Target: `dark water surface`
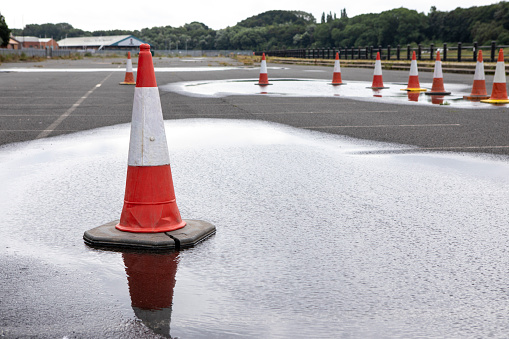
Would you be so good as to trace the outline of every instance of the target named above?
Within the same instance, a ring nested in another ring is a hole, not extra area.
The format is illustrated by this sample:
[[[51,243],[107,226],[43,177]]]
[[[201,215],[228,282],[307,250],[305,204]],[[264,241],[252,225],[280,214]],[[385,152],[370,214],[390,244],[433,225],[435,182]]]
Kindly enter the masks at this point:
[[[0,148],[0,207],[2,214],[0,245],[3,272],[0,308],[2,335],[9,337],[36,335],[51,337],[144,337],[170,336],[182,338],[404,338],[441,337],[454,338],[505,337],[509,331],[509,229],[509,163],[508,158],[448,153],[422,153],[411,147],[367,142],[292,128],[270,123],[224,120],[185,120],[165,122],[177,202],[183,218],[207,220],[217,226],[217,234],[193,249],[164,254],[124,253],[96,250],[83,245],[82,232],[118,218],[122,207],[127,164],[129,125],[122,125]]]

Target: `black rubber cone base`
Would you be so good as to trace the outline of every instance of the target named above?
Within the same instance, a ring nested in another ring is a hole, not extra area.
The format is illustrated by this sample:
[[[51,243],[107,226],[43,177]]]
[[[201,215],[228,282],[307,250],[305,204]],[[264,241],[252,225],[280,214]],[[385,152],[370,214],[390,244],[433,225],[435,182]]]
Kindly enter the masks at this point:
[[[180,229],[171,232],[151,233],[136,233],[120,231],[114,227],[118,224],[117,220],[92,229],[84,232],[83,238],[86,244],[93,247],[116,248],[123,249],[128,248],[132,249],[155,250],[180,250],[186,248],[192,247],[217,232],[215,226],[205,221],[199,220],[186,220],[186,226]]]

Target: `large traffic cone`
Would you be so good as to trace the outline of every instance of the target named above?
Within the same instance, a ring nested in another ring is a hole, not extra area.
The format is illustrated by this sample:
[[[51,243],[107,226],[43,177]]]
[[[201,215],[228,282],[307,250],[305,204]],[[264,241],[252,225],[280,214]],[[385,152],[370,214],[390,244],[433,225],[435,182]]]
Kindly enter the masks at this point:
[[[412,91],[426,91],[426,89],[420,88],[420,85],[418,77],[418,70],[416,56],[415,51],[413,51],[410,70],[409,79],[407,86],[407,88],[401,90]]]
[[[126,66],[126,71],[125,78],[123,82],[120,82],[121,85],[135,85],[136,83],[134,79],[132,67],[131,54],[132,53],[128,52]]]
[[[487,93],[485,78],[484,66],[483,61],[482,50],[479,50],[475,71],[473,85],[472,89],[471,94],[463,97],[464,99],[471,100],[478,100],[487,99],[490,97]]]
[[[507,94],[506,81],[505,66],[504,62],[503,49],[500,49],[493,82],[492,92],[490,98],[485,100],[481,100],[481,102],[486,103],[502,104],[509,103],[508,95]]]
[[[155,233],[173,231],[185,226],[186,222],[182,220],[176,203],[170,165],[169,156],[160,99],[149,44],[142,44],[140,48],[136,86],[134,96],[125,195],[124,203],[119,223],[115,227],[121,231],[145,233]]]
[[[384,87],[382,75],[382,67],[381,63],[380,52],[377,52],[377,54],[375,64],[372,86],[367,88],[378,89],[382,89],[387,88],[389,87]]]
[[[271,85],[268,80],[267,67],[266,62],[265,53],[263,53],[261,62],[259,78],[259,82],[255,84],[258,85],[263,86],[270,85]]]
[[[438,50],[437,53],[435,64],[433,79],[432,87],[430,92],[427,92],[424,94],[429,95],[448,95],[452,93],[450,92],[445,91],[443,79],[442,65],[441,64],[440,53]]]
[[[332,83],[331,84],[335,86],[337,85],[341,85],[345,84],[342,82],[341,74],[341,71],[339,57],[339,53],[337,52],[336,54],[334,66]]]

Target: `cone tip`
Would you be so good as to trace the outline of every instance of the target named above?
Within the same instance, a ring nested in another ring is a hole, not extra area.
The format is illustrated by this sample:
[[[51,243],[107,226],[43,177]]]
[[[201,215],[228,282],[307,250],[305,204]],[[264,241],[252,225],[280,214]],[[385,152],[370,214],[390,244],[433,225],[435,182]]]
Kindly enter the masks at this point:
[[[440,55],[440,51],[437,51],[436,61],[441,61]]]
[[[416,55],[415,51],[413,51],[412,58],[412,60],[416,60]]]
[[[128,52],[127,56],[129,60],[130,58],[131,60],[131,52]]]
[[[477,59],[478,62],[483,62],[482,50],[479,50],[478,56]]]
[[[380,56],[380,52],[378,51],[377,53],[376,60],[381,60]]]
[[[504,61],[503,50],[504,49],[500,48],[499,53],[498,60],[496,61],[501,62],[503,62]]]
[[[336,52],[336,56],[335,59],[338,60],[339,60],[339,52]]]
[[[148,44],[141,44],[140,47],[140,51],[150,51],[150,45]]]

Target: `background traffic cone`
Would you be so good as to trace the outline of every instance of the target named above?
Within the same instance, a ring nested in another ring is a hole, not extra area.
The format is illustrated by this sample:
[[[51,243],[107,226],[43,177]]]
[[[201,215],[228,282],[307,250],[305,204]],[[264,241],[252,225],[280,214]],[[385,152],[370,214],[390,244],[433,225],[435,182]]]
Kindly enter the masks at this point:
[[[121,231],[147,233],[169,232],[183,227],[187,224],[182,220],[176,203],[170,165],[169,156],[159,93],[156,81],[150,48],[149,44],[142,44],[140,48],[136,86],[134,96],[125,194],[124,203],[119,223],[115,227]]]
[[[121,85],[135,85],[136,83],[134,79],[132,67],[131,54],[132,53],[128,52],[126,66],[126,71],[125,78],[123,82],[120,82]]]
[[[384,87],[382,75],[382,67],[381,63],[380,52],[377,52],[377,56],[376,57],[374,73],[373,77],[372,86],[367,88],[378,89],[382,89],[387,88],[389,87]]]
[[[484,65],[483,62],[482,50],[479,50],[475,71],[473,85],[472,89],[471,94],[463,97],[464,99],[471,100],[478,100],[487,99],[490,97],[487,93],[485,79]]]
[[[508,94],[507,96],[506,80],[505,67],[504,60],[503,51],[502,47],[499,51],[499,54],[496,67],[491,95],[489,99],[481,100],[481,102],[485,103],[489,103],[500,104],[509,103]]]
[[[424,94],[429,95],[448,95],[452,93],[450,92],[445,91],[443,79],[442,65],[441,64],[440,53],[441,52],[437,51],[434,71],[432,87],[430,92],[427,92]]]
[[[413,91],[426,91],[426,89],[420,88],[420,85],[418,77],[418,70],[416,56],[415,51],[413,51],[408,84],[407,83],[407,88],[400,90]]]
[[[259,82],[255,84],[258,85],[263,86],[270,85],[271,85],[268,80],[267,68],[266,63],[265,53],[263,53],[262,56],[261,65],[260,67]]]
[[[332,83],[331,84],[335,86],[337,85],[341,85],[345,84],[342,82],[341,74],[341,71],[339,57],[339,53],[337,52],[336,54],[334,66]]]

